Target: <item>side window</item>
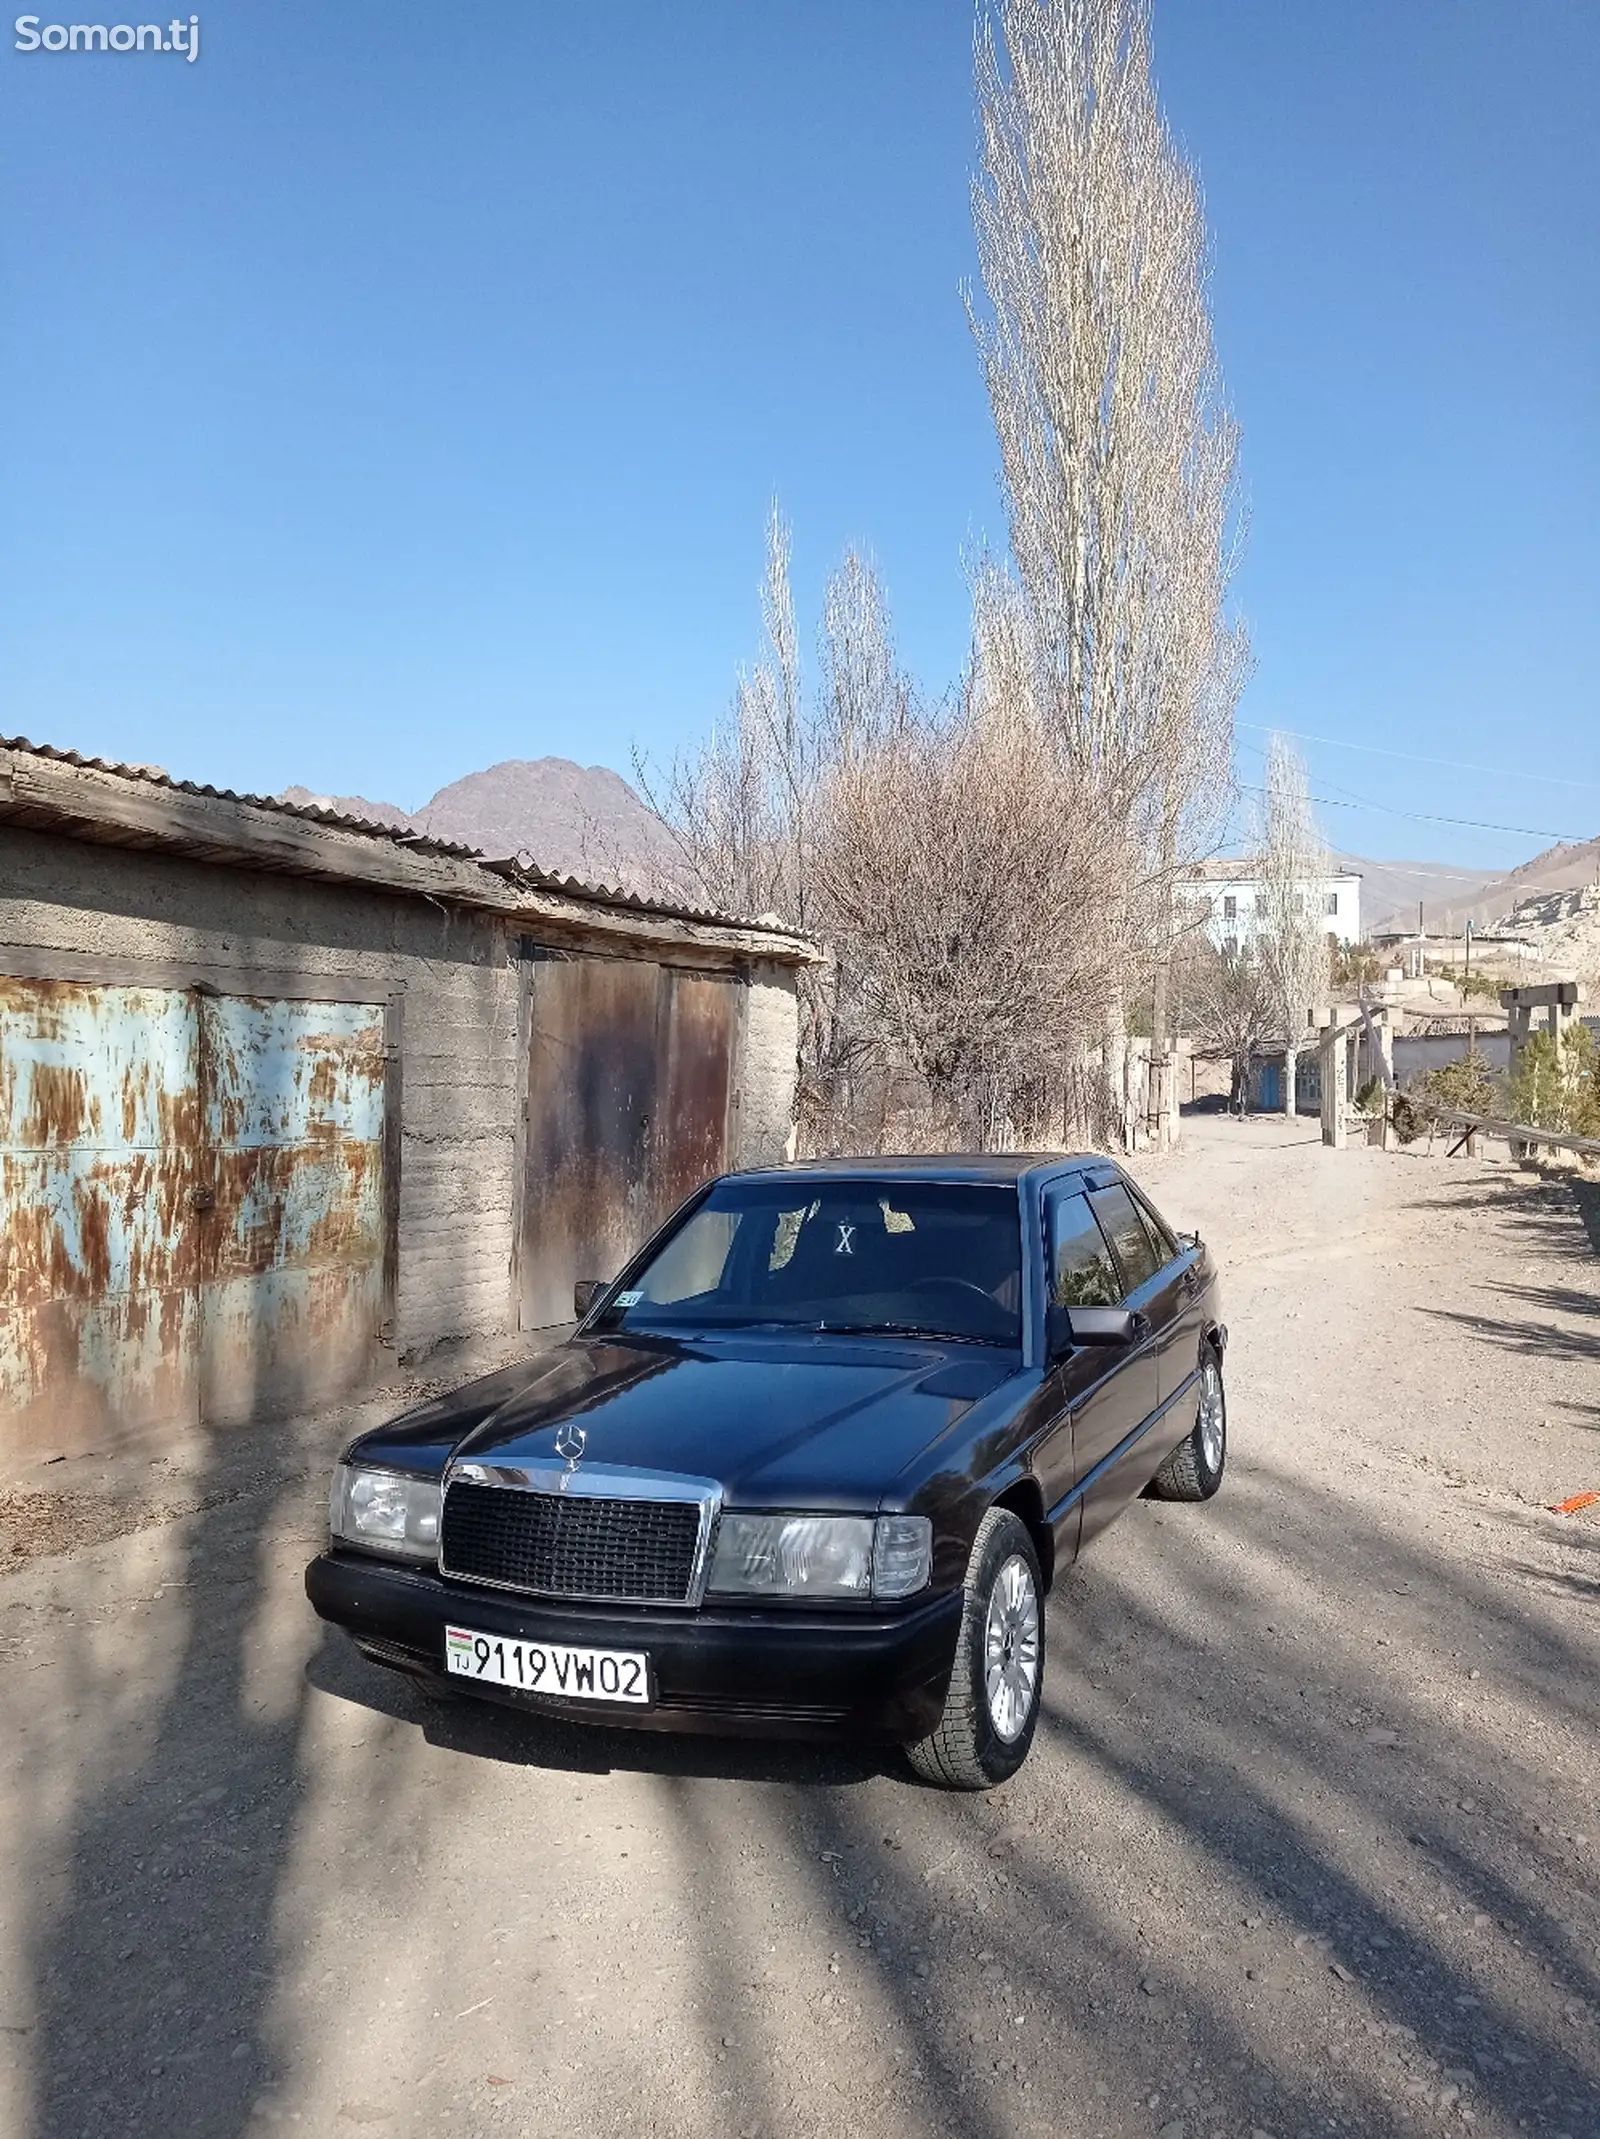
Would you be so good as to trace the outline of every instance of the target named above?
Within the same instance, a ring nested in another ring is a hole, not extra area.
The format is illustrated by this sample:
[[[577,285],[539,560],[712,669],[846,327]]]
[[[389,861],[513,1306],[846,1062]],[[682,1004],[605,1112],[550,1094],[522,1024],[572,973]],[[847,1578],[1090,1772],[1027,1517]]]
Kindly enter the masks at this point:
[[[1119,1184],[1105,1189],[1091,1192],[1090,1202],[1114,1248],[1130,1294],[1155,1274],[1158,1265],[1156,1253],[1139,1213],[1126,1189]]]
[[[1175,1259],[1182,1252],[1173,1233],[1148,1202],[1141,1196],[1134,1200],[1155,1248],[1160,1266]]]
[[[1084,1195],[1075,1192],[1050,1199],[1047,1209],[1052,1304],[1062,1307],[1118,1304],[1121,1287],[1103,1236]]]

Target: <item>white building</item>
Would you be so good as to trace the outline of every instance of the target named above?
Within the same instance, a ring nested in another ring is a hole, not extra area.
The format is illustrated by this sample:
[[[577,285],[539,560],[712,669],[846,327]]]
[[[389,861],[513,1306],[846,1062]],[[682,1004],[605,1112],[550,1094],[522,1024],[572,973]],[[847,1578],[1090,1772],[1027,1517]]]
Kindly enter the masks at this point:
[[[1221,951],[1247,951],[1256,933],[1264,925],[1268,906],[1266,887],[1249,857],[1200,862],[1179,885],[1179,895],[1191,909],[1201,909],[1209,938]],[[1307,883],[1298,895],[1322,918],[1327,933],[1339,943],[1347,946],[1360,940],[1360,874],[1340,871]]]

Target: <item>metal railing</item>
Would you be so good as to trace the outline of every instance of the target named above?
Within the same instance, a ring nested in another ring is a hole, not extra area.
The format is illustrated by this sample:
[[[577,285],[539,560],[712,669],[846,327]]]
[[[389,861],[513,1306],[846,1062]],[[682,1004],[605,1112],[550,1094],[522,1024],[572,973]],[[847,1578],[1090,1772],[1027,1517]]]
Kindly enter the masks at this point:
[[[1442,1106],[1431,1101],[1404,1094],[1404,1104],[1444,1129],[1460,1131],[1457,1142],[1451,1146],[1451,1153],[1460,1150],[1470,1137],[1480,1134],[1490,1136],[1520,1147],[1547,1146],[1589,1156],[1600,1156],[1600,1138],[1579,1136],[1534,1125],[1517,1123]]]

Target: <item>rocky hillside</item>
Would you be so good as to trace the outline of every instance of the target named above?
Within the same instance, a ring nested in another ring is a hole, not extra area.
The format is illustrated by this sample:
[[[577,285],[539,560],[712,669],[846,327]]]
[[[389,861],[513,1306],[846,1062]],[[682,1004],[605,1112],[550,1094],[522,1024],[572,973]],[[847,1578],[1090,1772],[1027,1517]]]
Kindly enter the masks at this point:
[[[666,826],[627,782],[606,767],[584,767],[563,758],[547,757],[531,761],[507,760],[447,785],[415,812],[359,796],[321,796],[299,786],[284,791],[281,799],[304,806],[319,804],[349,816],[419,832],[477,849],[494,859],[522,855],[546,871],[659,895],[696,896],[681,856]]]
[[[1600,875],[1600,840],[1555,845],[1508,872],[1473,872],[1446,864],[1378,861],[1340,856],[1339,864],[1362,873],[1362,923],[1369,935],[1393,928],[1416,929],[1418,902],[1423,904],[1425,925],[1430,935],[1459,936],[1470,918],[1476,931],[1493,928],[1523,902],[1592,885]]]
[[[1551,974],[1584,979],[1593,990],[1600,981],[1600,887],[1591,881],[1572,889],[1541,893],[1522,901],[1495,928],[1496,936],[1527,944]]]
[[[1485,881],[1471,901],[1443,899],[1427,908],[1427,926],[1431,934],[1461,933],[1470,915],[1475,929],[1491,930],[1524,902],[1593,885],[1600,874],[1600,840],[1555,845],[1511,871]]]

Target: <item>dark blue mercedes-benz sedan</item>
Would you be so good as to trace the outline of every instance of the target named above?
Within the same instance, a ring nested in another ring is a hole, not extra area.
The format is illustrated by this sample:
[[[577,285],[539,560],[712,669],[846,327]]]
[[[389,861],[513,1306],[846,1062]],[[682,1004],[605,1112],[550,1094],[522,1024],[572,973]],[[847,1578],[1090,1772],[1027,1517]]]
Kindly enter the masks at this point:
[[[613,1281],[579,1284],[574,1335],[537,1358],[409,1410],[348,1448],[332,1483],[329,1547],[307,1571],[310,1601],[372,1657],[430,1685],[596,1722],[694,1730],[869,1734],[903,1743],[918,1774],[950,1787],[985,1788],[1017,1771],[1039,1718],[1046,1645],[1044,1602],[1056,1571],[1140,1492],[1198,1502],[1216,1493],[1225,1463],[1224,1346],[1213,1265],[1198,1237],[1176,1235],[1119,1167],[1102,1157],[1010,1155],[835,1160],[722,1177],[695,1193]]]

